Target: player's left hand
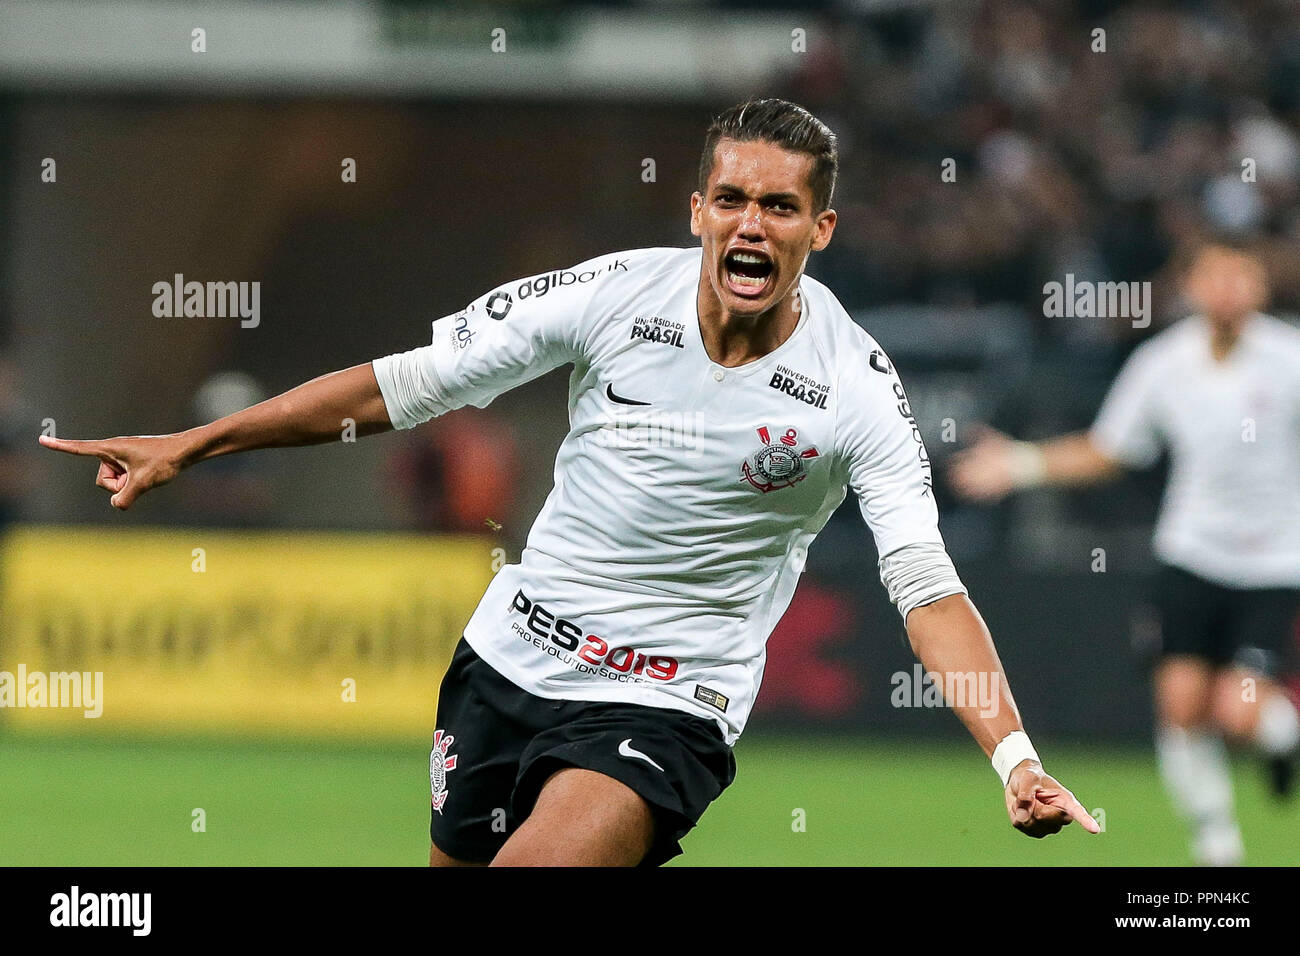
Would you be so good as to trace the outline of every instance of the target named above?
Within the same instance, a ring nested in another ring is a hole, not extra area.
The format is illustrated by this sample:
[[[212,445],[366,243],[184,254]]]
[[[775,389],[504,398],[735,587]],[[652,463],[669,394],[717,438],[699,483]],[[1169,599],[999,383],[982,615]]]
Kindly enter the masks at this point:
[[[1068,789],[1043,771],[1042,766],[1036,762],[1027,760],[1018,765],[1011,773],[1005,792],[1007,811],[1013,826],[1031,837],[1038,838],[1057,833],[1073,820],[1077,820],[1089,833],[1100,833],[1100,826]]]

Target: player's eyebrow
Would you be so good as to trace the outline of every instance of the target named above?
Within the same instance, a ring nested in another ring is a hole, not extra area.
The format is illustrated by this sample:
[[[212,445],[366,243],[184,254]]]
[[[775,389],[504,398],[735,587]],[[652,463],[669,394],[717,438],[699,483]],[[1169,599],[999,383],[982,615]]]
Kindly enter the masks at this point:
[[[802,201],[798,194],[791,192],[768,192],[758,197],[760,202],[766,203],[783,202],[798,204]],[[732,192],[743,196],[747,195],[743,188],[729,183],[721,182],[716,184],[713,191],[715,195],[721,192]]]

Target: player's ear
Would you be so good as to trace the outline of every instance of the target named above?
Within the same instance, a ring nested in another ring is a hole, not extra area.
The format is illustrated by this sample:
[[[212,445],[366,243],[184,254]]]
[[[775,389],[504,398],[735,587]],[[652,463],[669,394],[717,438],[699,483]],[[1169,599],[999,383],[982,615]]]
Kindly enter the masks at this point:
[[[831,239],[837,219],[837,213],[832,209],[827,209],[818,215],[816,223],[814,236],[811,248],[815,251],[820,251],[828,245]]]
[[[690,201],[691,205],[690,228],[693,235],[697,237],[701,235],[701,229],[700,218],[703,205],[703,196],[698,190],[692,194]]]

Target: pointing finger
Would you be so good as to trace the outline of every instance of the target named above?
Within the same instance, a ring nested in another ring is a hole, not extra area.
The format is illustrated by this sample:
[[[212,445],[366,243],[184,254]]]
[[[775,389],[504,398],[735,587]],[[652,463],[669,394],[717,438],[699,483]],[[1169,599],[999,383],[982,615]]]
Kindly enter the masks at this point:
[[[68,453],[82,455],[98,455],[104,453],[104,442],[89,440],[75,440],[61,439],[45,435],[40,435],[38,440],[43,446]]]
[[[1038,799],[1044,804],[1055,808],[1064,815],[1078,821],[1089,833],[1100,833],[1100,826],[1073,795],[1070,791],[1062,789],[1041,792]]]
[[[1088,832],[1095,834],[1100,833],[1100,826],[1096,819],[1090,815],[1080,803],[1072,797],[1063,805],[1063,809],[1075,820],[1079,822]]]

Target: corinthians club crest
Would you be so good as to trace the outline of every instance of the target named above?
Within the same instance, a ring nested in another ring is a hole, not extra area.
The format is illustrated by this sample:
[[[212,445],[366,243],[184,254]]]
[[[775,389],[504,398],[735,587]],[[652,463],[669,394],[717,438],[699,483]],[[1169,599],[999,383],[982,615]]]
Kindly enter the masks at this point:
[[[777,440],[773,440],[770,429],[765,425],[755,430],[764,447],[744,461],[741,466],[742,479],[764,493],[778,489],[792,486],[807,477],[806,463],[820,455],[815,447],[798,448],[797,429],[788,427]]]
[[[445,735],[441,729],[436,729],[434,735],[430,760],[431,802],[432,808],[440,814],[448,795],[446,784],[446,773],[457,766],[457,756],[446,753],[455,739],[452,735]]]

